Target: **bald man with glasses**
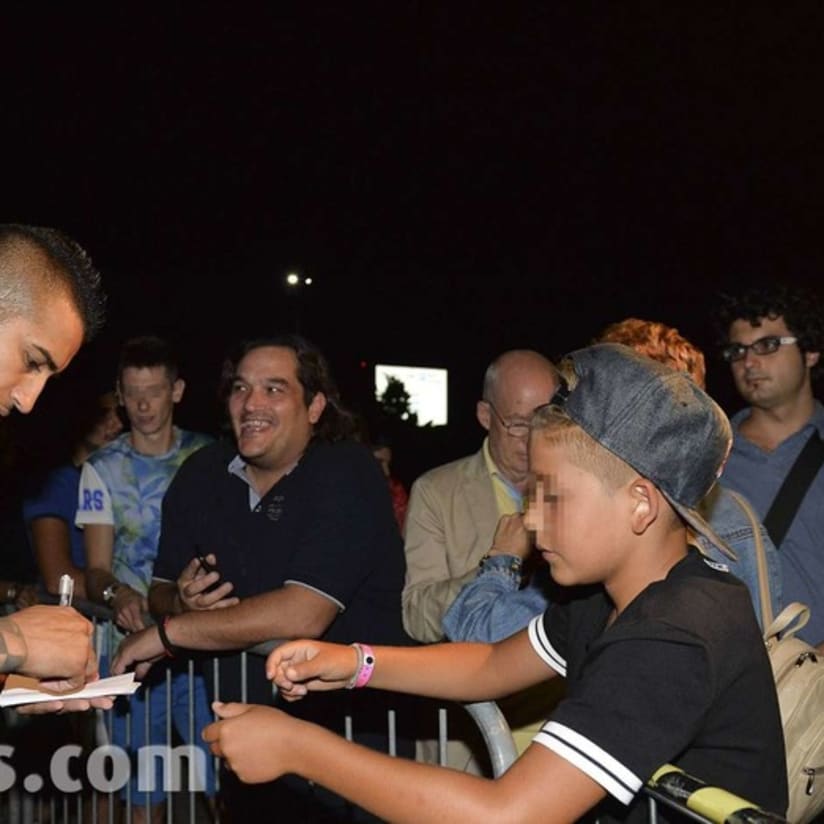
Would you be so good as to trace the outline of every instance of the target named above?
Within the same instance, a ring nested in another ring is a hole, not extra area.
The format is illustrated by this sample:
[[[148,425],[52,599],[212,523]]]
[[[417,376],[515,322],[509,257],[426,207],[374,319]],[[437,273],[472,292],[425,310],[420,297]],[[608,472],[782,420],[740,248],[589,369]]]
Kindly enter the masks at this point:
[[[545,404],[557,388],[557,370],[548,359],[536,351],[519,349],[503,352],[485,370],[481,398],[476,404],[476,419],[487,435],[476,453],[434,468],[420,476],[411,487],[405,528],[406,580],[402,598],[404,626],[411,637],[426,643],[446,640],[442,624],[445,613],[463,586],[477,575],[480,563],[512,565],[512,556],[493,545],[500,520],[509,542],[530,540],[520,518],[528,471],[527,449],[530,417],[536,407]],[[462,718],[449,716],[450,739],[446,759],[449,766],[475,773],[483,771],[468,745],[458,738],[471,736],[469,729],[459,730]],[[437,761],[437,750],[427,742],[418,746],[418,759]]]
[[[403,613],[406,630],[414,638],[424,643],[444,640],[442,624],[443,615],[463,585],[476,574],[481,559],[493,549],[493,538],[500,517],[521,513],[528,472],[527,445],[530,416],[536,407],[547,402],[557,386],[557,373],[552,363],[540,353],[530,350],[510,350],[497,357],[485,371],[481,398],[476,405],[476,418],[487,434],[477,453],[429,470],[417,479],[411,488],[405,535],[407,574],[403,597]]]

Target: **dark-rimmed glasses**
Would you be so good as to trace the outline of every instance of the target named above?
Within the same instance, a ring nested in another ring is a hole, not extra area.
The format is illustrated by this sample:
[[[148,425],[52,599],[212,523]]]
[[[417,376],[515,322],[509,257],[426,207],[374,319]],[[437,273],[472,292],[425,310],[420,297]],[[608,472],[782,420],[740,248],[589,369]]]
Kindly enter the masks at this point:
[[[484,401],[490,407],[502,426],[510,436],[517,438],[524,438],[528,436],[530,429],[529,423],[523,422],[517,422],[509,423],[503,418],[494,406],[491,401],[484,399]]]
[[[749,344],[745,344],[738,342],[732,342],[724,346],[721,351],[722,358],[729,363],[735,362],[745,358],[749,349],[755,354],[761,356],[775,353],[781,345],[787,345],[796,343],[798,339],[794,336],[776,336],[772,335],[760,338]]]

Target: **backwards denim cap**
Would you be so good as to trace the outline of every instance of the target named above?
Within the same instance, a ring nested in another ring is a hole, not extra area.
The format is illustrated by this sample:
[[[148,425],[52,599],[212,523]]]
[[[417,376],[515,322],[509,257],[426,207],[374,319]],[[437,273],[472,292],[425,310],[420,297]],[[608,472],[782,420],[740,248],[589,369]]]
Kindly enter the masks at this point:
[[[551,402],[563,407],[571,419],[596,441],[655,484],[686,522],[732,558],[737,557],[697,510],[697,506],[710,490],[721,473],[732,445],[732,431],[728,418],[718,404],[696,385],[690,376],[651,359],[622,344],[604,343],[575,351],[566,356],[578,377],[578,384],[571,391],[564,381]]]

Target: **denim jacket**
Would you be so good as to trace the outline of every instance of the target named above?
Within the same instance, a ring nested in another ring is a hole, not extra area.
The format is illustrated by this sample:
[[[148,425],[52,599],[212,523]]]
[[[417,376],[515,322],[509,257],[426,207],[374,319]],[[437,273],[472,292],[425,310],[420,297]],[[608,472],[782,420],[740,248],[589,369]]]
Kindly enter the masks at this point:
[[[543,566],[522,590],[520,577],[512,572],[512,556],[494,556],[483,562],[477,576],[463,587],[445,614],[443,621],[444,633],[453,641],[497,642],[524,628],[532,617],[545,611],[549,604],[549,577]],[[703,553],[714,562],[721,563],[746,584],[750,591],[759,625],[762,621],[756,557],[752,526],[745,512],[723,486],[717,484],[701,505],[702,512],[720,538],[726,541],[739,559],[735,562],[701,535],[698,540]],[[774,616],[782,609],[782,581],[777,550],[759,522],[767,561],[768,581]]]

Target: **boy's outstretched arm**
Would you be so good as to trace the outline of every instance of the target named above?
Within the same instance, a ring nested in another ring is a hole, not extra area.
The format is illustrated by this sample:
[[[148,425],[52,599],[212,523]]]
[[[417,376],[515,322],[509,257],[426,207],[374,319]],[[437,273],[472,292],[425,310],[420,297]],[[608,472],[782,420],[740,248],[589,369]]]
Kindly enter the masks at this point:
[[[223,758],[240,779],[248,783],[266,782],[290,772],[320,784],[387,821],[420,823],[449,821],[476,822],[536,822],[556,824],[576,821],[606,795],[603,788],[572,764],[541,745],[533,744],[505,775],[494,781],[465,773],[385,755],[346,740],[318,726],[287,715],[273,708],[254,705],[215,703],[214,708],[221,720],[208,725],[202,734],[213,752]]]
[[[382,689],[463,702],[497,699],[556,676],[533,650],[525,630],[497,644],[459,643],[454,642],[416,647],[374,647],[375,667],[368,686]],[[267,659],[267,677],[273,679],[286,700],[298,700],[309,692],[341,689],[349,683],[358,666],[358,656],[354,647],[309,640],[286,642],[274,650]]]

